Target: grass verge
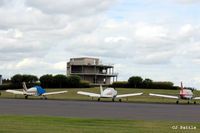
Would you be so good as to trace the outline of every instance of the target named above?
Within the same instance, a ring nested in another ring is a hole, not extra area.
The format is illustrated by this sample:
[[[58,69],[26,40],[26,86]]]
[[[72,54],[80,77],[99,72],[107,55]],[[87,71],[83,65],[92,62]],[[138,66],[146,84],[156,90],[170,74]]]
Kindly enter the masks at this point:
[[[176,132],[199,133],[200,131],[200,123],[178,122],[174,122],[152,121],[131,120],[109,119],[100,119],[78,118],[74,118],[56,117],[34,116],[26,116],[6,115],[0,115],[0,133],[114,133],[147,133],[145,132],[152,133],[178,133]]]

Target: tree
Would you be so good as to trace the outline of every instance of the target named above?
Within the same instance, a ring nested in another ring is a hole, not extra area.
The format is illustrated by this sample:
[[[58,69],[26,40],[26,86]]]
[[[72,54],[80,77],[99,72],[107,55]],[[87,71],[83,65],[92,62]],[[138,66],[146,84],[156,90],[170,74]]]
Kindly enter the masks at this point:
[[[128,83],[130,87],[139,88],[143,85],[142,84],[143,79],[139,76],[133,76],[128,79]]]
[[[12,81],[9,79],[3,79],[2,82],[5,83],[10,83]]]
[[[21,74],[18,74],[14,75],[12,78],[11,76],[11,81],[13,84],[17,84],[23,82],[23,76]]]
[[[37,76],[33,75],[31,75],[23,74],[25,75],[17,74],[12,77],[11,78],[11,82],[15,84],[16,84],[24,82],[29,83],[33,83],[37,81],[38,81],[38,80]]]
[[[41,76],[40,79],[39,79],[42,87],[50,88],[51,86],[53,89],[53,81],[54,79],[52,75],[51,74],[48,74]]]
[[[33,83],[38,81],[39,80],[37,76],[33,75],[29,75],[32,76],[30,78],[30,82]]]
[[[147,78],[148,79],[143,80],[143,84],[142,82],[144,88],[151,88],[153,83],[153,81],[152,80]]]
[[[33,75],[29,75],[26,74],[22,75],[23,79],[23,82],[30,83],[35,83],[37,80],[38,82],[38,80],[37,76]]]

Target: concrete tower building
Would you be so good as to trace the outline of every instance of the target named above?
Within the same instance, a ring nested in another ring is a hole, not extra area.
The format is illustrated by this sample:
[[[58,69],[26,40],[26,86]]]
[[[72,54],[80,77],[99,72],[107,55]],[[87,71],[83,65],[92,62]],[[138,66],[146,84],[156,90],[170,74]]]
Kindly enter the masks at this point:
[[[67,62],[67,76],[73,75],[77,75],[81,77],[82,80],[84,80],[88,81],[93,84],[109,84],[111,83],[111,79],[112,77],[113,81],[117,81],[117,75],[118,74],[114,73],[114,66],[110,65],[104,65],[99,63],[99,59],[97,58],[91,58],[86,57],[82,58],[71,58],[69,62]]]
[[[0,75],[0,86],[2,83],[2,75]]]

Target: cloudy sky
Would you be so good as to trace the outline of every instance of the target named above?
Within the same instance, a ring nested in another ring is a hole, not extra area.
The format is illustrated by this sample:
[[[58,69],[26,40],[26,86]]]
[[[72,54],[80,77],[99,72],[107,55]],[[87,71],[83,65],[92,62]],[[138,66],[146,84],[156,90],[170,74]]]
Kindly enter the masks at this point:
[[[107,0],[30,0],[0,0],[0,73],[5,78],[9,78],[15,74],[19,73],[24,74],[33,74],[39,76],[46,74],[66,74],[66,62],[73,57],[97,57],[101,59],[103,64],[114,64],[116,73],[119,73],[119,80],[126,80],[131,76],[135,75],[153,79],[155,81],[170,81],[175,83],[175,85],[179,85],[180,81],[183,81],[185,86],[191,86],[200,89],[200,0]]]

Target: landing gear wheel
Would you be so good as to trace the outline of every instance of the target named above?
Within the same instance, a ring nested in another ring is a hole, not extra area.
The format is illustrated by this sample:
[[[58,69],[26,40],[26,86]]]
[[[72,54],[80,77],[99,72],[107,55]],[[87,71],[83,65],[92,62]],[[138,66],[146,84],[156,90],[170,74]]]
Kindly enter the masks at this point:
[[[47,100],[47,97],[43,98],[46,100]]]
[[[100,101],[100,98],[98,98],[98,101]]]
[[[189,104],[189,101],[186,103]]]
[[[28,99],[28,96],[26,94],[25,99]]]
[[[176,104],[180,103],[178,102],[180,101],[176,101]]]
[[[112,102],[114,102],[114,98],[112,98]]]
[[[121,98],[120,100],[119,98],[119,102],[122,102]]]
[[[196,104],[196,101],[194,101],[194,104]]]

